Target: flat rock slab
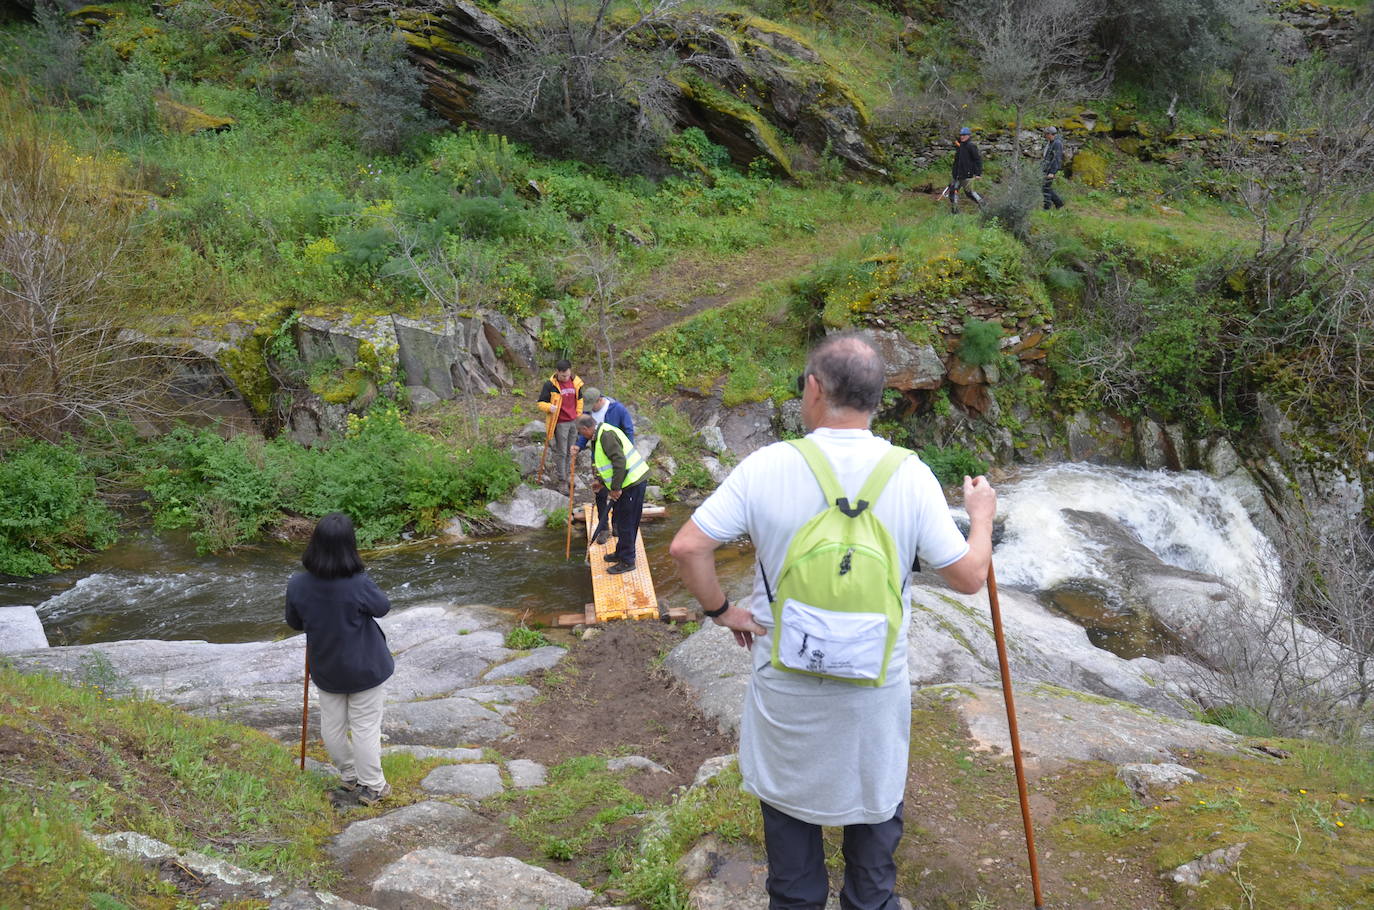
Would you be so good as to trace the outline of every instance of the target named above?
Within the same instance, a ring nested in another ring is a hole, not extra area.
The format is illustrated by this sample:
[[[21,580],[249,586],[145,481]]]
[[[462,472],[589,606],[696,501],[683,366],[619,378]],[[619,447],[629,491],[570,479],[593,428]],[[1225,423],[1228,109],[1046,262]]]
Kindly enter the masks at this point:
[[[512,684],[483,685],[457,690],[455,695],[471,699],[485,705],[515,705],[535,698],[540,692],[530,685]]]
[[[483,757],[483,750],[474,748],[442,748],[409,744],[383,746],[382,755],[401,753],[409,754],[418,759],[443,759],[457,762],[478,761]]]
[[[301,888],[272,900],[268,910],[373,910],[375,909],[354,903],[327,892],[316,892]]]
[[[483,799],[503,792],[504,786],[498,767],[494,763],[447,765],[433,769],[421,782],[421,788],[430,793]]]
[[[483,820],[468,809],[447,802],[423,801],[375,817],[354,822],[345,828],[325,850],[355,879],[368,880],[388,864],[415,849],[426,847],[451,847],[467,850],[481,837],[487,826]]]
[[[607,768],[612,771],[635,770],[657,773],[669,773],[667,769],[644,756],[633,755],[614,758],[607,761]]]
[[[0,654],[49,648],[49,644],[40,619],[35,608],[31,606],[0,607]]]
[[[587,907],[594,899],[593,893],[569,880],[510,857],[488,858],[462,856],[432,848],[412,852],[388,866],[373,884],[372,901],[380,910],[579,910]]]
[[[520,789],[529,789],[544,786],[547,781],[547,771],[544,765],[530,760],[522,759],[518,759],[507,762],[507,770],[511,778],[513,787]]]
[[[278,641],[221,644],[192,641],[137,640],[25,651],[11,657],[20,670],[49,672],[77,679],[96,651],[109,663],[117,678],[116,691],[142,694],[195,713],[239,722],[286,738],[299,736],[304,635]],[[499,714],[466,697],[448,703],[443,697],[478,686],[491,704],[504,701],[490,686],[479,686],[481,675],[494,664],[503,664],[518,653],[503,647],[504,633],[511,624],[510,616],[490,607],[433,603],[396,610],[379,621],[396,660],[396,672],[387,685],[386,733],[396,742],[448,747],[475,741],[489,741],[510,732]],[[518,701],[528,693],[516,691],[505,698]],[[312,708],[311,721],[317,723],[318,710]]]
[[[388,706],[383,718],[383,731],[393,743],[453,747],[461,743],[492,742],[513,731],[502,719],[501,714],[467,698],[451,697]]]
[[[1133,763],[1124,765],[1118,768],[1116,776],[1143,801],[1153,800],[1155,794],[1166,792],[1186,783],[1202,780],[1204,775],[1191,768],[1171,762],[1160,763]]]
[[[245,870],[224,860],[194,851],[185,851],[140,833],[126,831],[91,837],[106,852],[132,859],[155,864],[159,861],[171,861],[203,881],[210,880],[233,889],[240,889],[243,897],[255,896],[270,899],[280,895],[285,889],[270,876]]]
[[[1015,691],[1015,704],[1022,751],[1028,768],[1046,770],[1068,760],[1102,760],[1118,764],[1170,761],[1179,750],[1236,753],[1240,736],[1216,726],[1161,715],[1138,706],[1046,686],[1037,686]],[[923,688],[920,692],[950,702],[962,716],[978,749],[1000,752],[1010,758],[1010,745],[1005,705],[1000,689],[963,685],[949,685]]]
[[[529,673],[548,669],[560,662],[567,653],[566,649],[556,646],[545,646],[534,650],[527,655],[513,659],[488,671],[485,676],[486,681],[524,676]]]

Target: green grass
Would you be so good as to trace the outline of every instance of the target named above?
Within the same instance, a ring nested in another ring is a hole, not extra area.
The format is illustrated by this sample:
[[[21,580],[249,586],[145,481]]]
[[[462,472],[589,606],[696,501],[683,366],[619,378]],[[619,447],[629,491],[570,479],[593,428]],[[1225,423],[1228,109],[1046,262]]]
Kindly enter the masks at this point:
[[[234,725],[197,718],[151,701],[117,697],[98,684],[70,685],[58,679],[0,668],[0,768],[6,782],[0,790],[0,816],[5,818],[5,837],[0,840],[0,887],[17,906],[85,906],[89,892],[99,892],[137,907],[179,907],[168,888],[141,867],[108,858],[81,834],[135,830],[182,848],[218,854],[239,865],[296,880],[328,874],[319,844],[337,826],[326,796],[328,782],[297,770],[289,751],[261,734]],[[96,670],[90,679],[110,681]]]
[[[1374,832],[1369,829],[1374,803],[1374,753],[1367,747],[1348,747],[1307,742],[1265,740],[1291,751],[1291,757],[1278,762],[1241,756],[1189,755],[1184,762],[1202,772],[1206,779],[1174,789],[1172,798],[1140,803],[1106,770],[1096,779],[1090,774],[1075,781],[1067,811],[1051,829],[1052,839],[1088,855],[1136,855],[1163,873],[1219,847],[1245,841],[1241,875],[1221,876],[1199,889],[1177,889],[1173,896],[1181,910],[1217,910],[1239,906],[1259,908],[1366,907],[1374,896],[1374,879],[1348,873],[1374,850]],[[1061,785],[1057,799],[1067,794]]]

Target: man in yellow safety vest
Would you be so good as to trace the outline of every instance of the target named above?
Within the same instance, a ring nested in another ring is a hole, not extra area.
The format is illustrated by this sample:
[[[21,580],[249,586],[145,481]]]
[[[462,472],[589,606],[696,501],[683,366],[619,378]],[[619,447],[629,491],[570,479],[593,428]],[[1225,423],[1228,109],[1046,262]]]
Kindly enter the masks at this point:
[[[606,557],[606,561],[614,564],[606,570],[609,575],[634,571],[636,558],[636,546],[648,475],[648,466],[634,445],[619,428],[609,423],[598,424],[593,416],[585,414],[576,419],[577,432],[583,438],[591,441],[594,467],[611,500],[612,522],[617,532],[616,550]]]

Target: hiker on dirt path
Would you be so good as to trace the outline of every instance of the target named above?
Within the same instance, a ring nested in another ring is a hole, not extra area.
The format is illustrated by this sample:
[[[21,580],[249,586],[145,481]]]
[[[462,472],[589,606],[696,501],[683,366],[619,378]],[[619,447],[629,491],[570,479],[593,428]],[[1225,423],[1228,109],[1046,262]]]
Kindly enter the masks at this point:
[[[1053,185],[1058,173],[1063,165],[1063,144],[1056,127],[1051,125],[1044,129],[1046,144],[1042,159],[1043,187],[1042,185],[1043,207],[1047,211],[1052,207],[1061,209],[1065,203],[1056,192]]]
[[[594,417],[584,414],[577,418],[577,431],[582,438],[590,441],[595,470],[599,480],[607,488],[612,522],[617,531],[617,544],[614,552],[605,557],[606,562],[614,564],[606,570],[608,574],[621,574],[633,571],[636,566],[636,546],[649,470],[646,462],[624,432],[609,422],[598,423]]]
[[[550,479],[554,488],[560,490],[567,486],[570,467],[569,449],[576,437],[574,422],[583,412],[582,379],[574,374],[570,360],[562,359],[555,364],[555,371],[543,385],[539,394],[538,407],[547,414],[557,414],[552,443],[554,463]]]
[[[981,154],[971,137],[971,128],[963,126],[956,141],[952,172],[952,180],[947,189],[952,214],[959,214],[958,195],[961,189],[965,189],[969,197],[981,208],[983,204],[983,198],[972,189],[971,180],[982,177],[983,169]]]
[[[598,425],[604,422],[621,430],[631,444],[635,443],[635,433],[633,419],[629,411],[622,403],[602,394],[598,388],[584,385],[582,392],[584,405],[583,413],[594,418]],[[608,490],[597,475],[593,481],[598,523],[597,527],[592,536],[595,543],[604,544],[614,530],[608,523]],[[573,460],[587,446],[588,440],[579,434],[569,454]]]
[[[390,601],[367,573],[358,553],[353,522],[346,514],[335,512],[320,519],[300,561],[306,570],[290,577],[286,593],[285,622],[295,630],[305,632],[309,670],[319,696],[321,734],[330,758],[341,775],[340,790],[355,794],[358,801],[369,806],[387,797],[392,789],[383,774],[381,762],[381,734],[385,681],[394,673],[394,662],[377,619],[390,611]]]
[[[939,483],[918,457],[879,438],[868,429],[885,388],[883,360],[867,341],[851,333],[830,336],[813,349],[800,383],[805,439],[770,445],[746,457],[677,534],[670,548],[684,583],[710,618],[733,631],[736,643],[752,650],[753,670],[742,713],[739,758],[744,790],[761,799],[771,907],[822,909],[827,903],[828,885],[821,825],[843,826],[845,869],[839,904],[848,910],[894,910],[909,905],[895,896],[895,850],[902,832],[911,711],[907,648],[910,609],[904,581],[918,557],[961,593],[980,591],[988,572],[996,495],[984,476],[963,481],[971,534],[966,542],[949,514]],[[755,544],[758,570],[751,598],[741,605],[727,601],[715,571],[714,550],[746,534]],[[860,532],[829,534],[847,519],[877,546],[885,538],[889,558],[855,546]],[[832,596],[823,587],[844,591],[846,584],[879,591],[872,605],[860,598]]]

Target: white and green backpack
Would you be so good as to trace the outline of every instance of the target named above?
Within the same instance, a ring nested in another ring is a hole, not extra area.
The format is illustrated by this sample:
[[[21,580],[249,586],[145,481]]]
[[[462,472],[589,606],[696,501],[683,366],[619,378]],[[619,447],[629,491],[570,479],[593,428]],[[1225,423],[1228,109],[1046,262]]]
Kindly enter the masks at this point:
[[[859,491],[855,505],[851,506],[820,446],[808,439],[789,441],[802,454],[826,497],[827,507],[801,527],[791,540],[774,592],[763,575],[773,612],[771,663],[779,669],[871,687],[882,686],[903,617],[902,588],[905,569],[898,556],[894,539],[872,510],[895,470],[912,452],[895,446],[880,460]]]

